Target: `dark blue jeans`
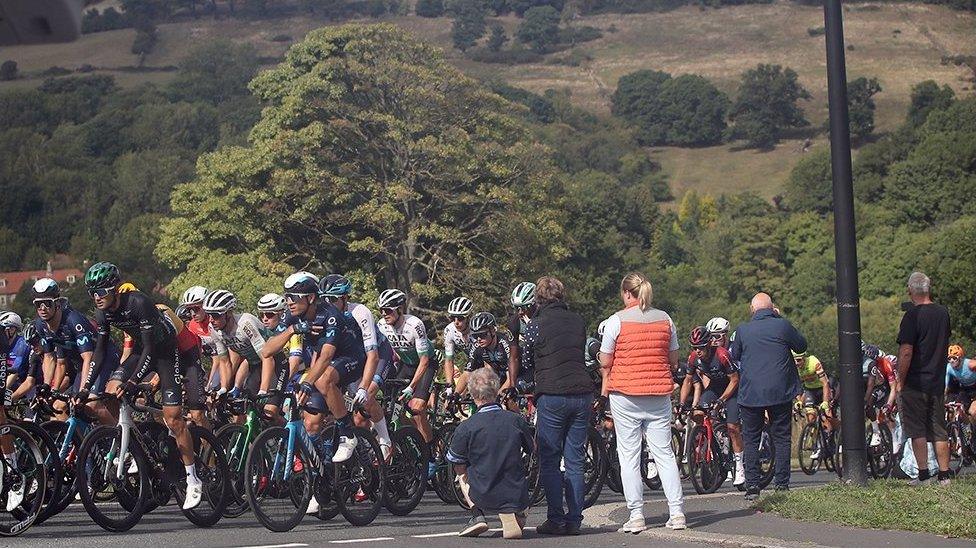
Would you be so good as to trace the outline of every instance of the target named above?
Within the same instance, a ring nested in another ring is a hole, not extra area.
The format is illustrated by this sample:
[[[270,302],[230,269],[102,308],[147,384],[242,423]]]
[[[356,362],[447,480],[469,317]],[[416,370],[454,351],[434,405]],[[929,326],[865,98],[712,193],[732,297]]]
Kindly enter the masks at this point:
[[[541,395],[536,400],[537,413],[536,438],[539,453],[540,479],[545,490],[548,506],[547,519],[558,524],[581,525],[583,517],[585,447],[586,449],[587,433],[592,406],[592,393],[575,395]],[[560,469],[561,458],[565,467],[565,478]],[[563,509],[564,493],[567,510]]]
[[[775,486],[789,487],[790,478],[791,437],[792,419],[792,400],[782,404],[763,407],[751,407],[739,405],[744,451],[743,459],[746,478],[746,487],[759,487],[761,475],[759,465],[759,444],[762,431],[765,426],[765,413],[768,412],[770,424],[770,436],[775,455],[775,471],[774,482]]]

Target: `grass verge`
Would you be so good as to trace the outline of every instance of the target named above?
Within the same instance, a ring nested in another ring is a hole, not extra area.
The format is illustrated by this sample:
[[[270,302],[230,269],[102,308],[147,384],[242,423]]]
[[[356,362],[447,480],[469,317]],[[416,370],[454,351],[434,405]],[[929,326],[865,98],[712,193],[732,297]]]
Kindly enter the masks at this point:
[[[833,483],[808,489],[772,493],[760,499],[756,505],[758,509],[779,514],[792,519],[840,524],[855,527],[924,532],[953,537],[976,538],[976,476],[956,478],[948,488],[935,484],[918,487],[908,486],[906,482],[888,479],[871,481],[865,489]]]

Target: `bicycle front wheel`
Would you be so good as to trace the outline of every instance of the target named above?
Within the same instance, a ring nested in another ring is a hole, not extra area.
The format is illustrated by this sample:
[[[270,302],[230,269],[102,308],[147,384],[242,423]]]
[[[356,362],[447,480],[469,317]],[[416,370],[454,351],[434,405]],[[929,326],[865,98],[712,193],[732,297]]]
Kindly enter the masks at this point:
[[[428,463],[430,459],[428,445],[415,427],[405,426],[392,433],[392,452],[384,496],[384,505],[393,514],[399,516],[407,515],[418,506],[423,495],[426,484]]]
[[[372,433],[364,429],[354,427],[353,432],[358,442],[352,456],[346,461],[334,464],[335,478],[335,500],[342,516],[354,526],[366,526],[374,521],[382,507],[386,490],[386,476],[387,468],[378,443]]]
[[[246,435],[247,431],[244,426],[237,424],[228,424],[220,428],[215,434],[218,443],[223,447],[228,466],[228,479],[230,487],[229,498],[224,514],[225,517],[232,518],[242,515],[248,508],[246,493],[244,471],[249,445]]]
[[[693,486],[698,494],[714,493],[724,478],[724,468],[722,464],[720,450],[718,443],[714,437],[709,437],[705,428],[697,425],[692,432],[693,443],[691,464],[691,477]]]
[[[585,461],[584,470],[584,485],[585,489],[583,507],[588,508],[595,504],[601,494],[607,473],[608,461],[602,438],[595,428],[591,427],[588,430],[587,443],[584,456]]]
[[[21,534],[34,524],[43,506],[46,489],[46,471],[41,450],[29,433],[22,428],[12,424],[0,425],[0,436],[7,440],[13,447],[14,460],[10,461],[4,458],[0,458],[0,513],[0,536],[15,536]],[[15,505],[11,511],[5,511],[10,505]]]
[[[300,523],[305,514],[312,496],[315,479],[308,451],[300,441],[295,441],[293,458],[289,462],[287,455],[290,431],[283,427],[272,427],[266,429],[255,439],[247,456],[244,474],[247,501],[261,524],[271,531],[280,532],[290,531]]]
[[[815,423],[807,423],[802,430],[797,445],[797,456],[800,467],[803,472],[808,475],[814,475],[819,469],[821,461],[820,457],[814,458],[813,455],[819,450],[821,456],[828,450],[825,448],[820,448],[820,427]]]
[[[151,490],[149,486],[148,464],[141,448],[134,436],[130,439],[126,455],[120,457],[121,439],[121,428],[113,426],[100,426],[86,436],[79,451],[76,470],[78,488],[82,503],[89,515],[99,526],[108,531],[121,532],[131,529],[142,517]]]
[[[61,510],[57,506],[64,474],[57,446],[50,435],[38,424],[30,422],[25,422],[19,425],[33,438],[41,452],[41,455],[45,469],[46,481],[46,486],[44,494],[44,505],[36,520],[35,524],[39,524]]]

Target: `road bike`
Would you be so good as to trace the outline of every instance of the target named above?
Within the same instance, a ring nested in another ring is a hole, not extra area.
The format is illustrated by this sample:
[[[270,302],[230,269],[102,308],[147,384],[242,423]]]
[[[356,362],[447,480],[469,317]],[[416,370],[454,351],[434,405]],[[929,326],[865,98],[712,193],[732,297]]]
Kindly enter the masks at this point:
[[[0,536],[15,536],[23,533],[35,523],[43,507],[47,483],[46,476],[47,472],[42,451],[33,437],[27,430],[13,423],[0,424],[0,439],[11,445],[13,458],[0,457]],[[17,497],[23,498],[18,502],[10,500]],[[13,505],[10,511],[6,510]]]
[[[386,489],[384,493],[384,506],[394,515],[403,516],[408,514],[419,505],[427,485],[428,465],[431,459],[430,446],[417,428],[410,424],[408,419],[413,415],[402,399],[396,397],[411,381],[404,379],[390,379],[385,382],[384,387],[388,392],[387,396],[381,398],[388,424],[391,429],[391,437],[392,445],[387,463]]]
[[[831,419],[823,408],[816,406],[817,416],[814,421],[806,423],[802,429],[797,444],[797,457],[801,470],[808,475],[814,475],[822,466],[827,470],[832,472],[835,468],[834,457],[837,439],[836,430],[829,430],[824,427]],[[802,412],[796,415],[802,417],[806,417]]]

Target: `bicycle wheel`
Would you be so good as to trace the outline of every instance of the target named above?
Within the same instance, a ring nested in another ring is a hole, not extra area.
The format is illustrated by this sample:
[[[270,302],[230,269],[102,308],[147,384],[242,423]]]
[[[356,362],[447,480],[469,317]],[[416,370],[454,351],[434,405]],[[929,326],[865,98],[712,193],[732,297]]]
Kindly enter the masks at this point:
[[[142,448],[134,437],[130,438],[127,454],[120,461],[119,452],[121,445],[121,428],[114,426],[101,426],[89,433],[79,449],[76,467],[77,484],[82,503],[89,515],[99,526],[108,531],[122,532],[130,529],[141,520],[150,491],[149,467]]]
[[[435,474],[430,483],[438,497],[445,503],[453,505],[458,503],[455,493],[451,473],[452,465],[445,459],[456,425],[452,424],[447,424],[438,429],[434,435],[435,442],[433,446],[434,450],[433,458],[436,465]]]
[[[280,532],[290,531],[300,523],[305,514],[312,495],[315,473],[310,470],[312,461],[308,450],[300,440],[294,441],[294,457],[286,464],[289,442],[289,430],[283,427],[271,427],[264,430],[254,441],[247,455],[244,476],[248,504],[261,524],[271,531]]]
[[[228,480],[228,467],[223,448],[213,433],[207,429],[191,424],[187,425],[193,442],[195,467],[197,475],[203,485],[202,497],[199,505],[191,510],[181,510],[190,522],[201,527],[209,527],[217,523],[223,515],[228,502],[231,498]],[[184,501],[186,496],[186,477],[185,472],[171,480],[178,501]]]
[[[671,443],[673,452],[675,456],[679,471],[680,478],[684,480],[688,479],[690,474],[690,469],[686,454],[684,451],[683,436],[684,432],[672,426],[672,436]]]
[[[759,451],[758,451],[760,475],[760,480],[759,487],[764,490],[772,481],[775,475],[775,449],[769,429],[768,424],[761,433]]]
[[[74,501],[77,494],[76,477],[76,469],[77,455],[81,445],[83,437],[78,430],[74,431],[69,441],[65,440],[68,434],[68,424],[62,421],[53,420],[41,423],[41,428],[47,432],[52,439],[58,451],[57,455],[61,462],[61,479],[59,492],[53,496],[53,501],[51,507],[46,507],[42,514],[48,513],[52,516],[58,514],[65,509]]]
[[[353,526],[366,526],[374,521],[382,507],[386,490],[386,478],[387,468],[378,443],[374,435],[370,431],[354,427],[353,432],[358,441],[352,456],[344,462],[334,463],[335,485],[335,500],[342,515]]]
[[[249,446],[247,438],[247,430],[244,426],[237,424],[227,424],[219,429],[215,434],[218,443],[224,450],[228,466],[228,481],[230,486],[228,503],[223,515],[228,518],[238,517],[248,510],[245,483],[244,468]]]
[[[884,424],[879,424],[879,432],[880,444],[876,445],[872,445],[868,444],[868,462],[872,476],[878,479],[883,479],[890,476],[893,466],[893,446],[892,435],[889,427]],[[868,430],[869,441],[873,431],[873,427]]]
[[[719,443],[713,437],[709,437],[704,427],[697,426],[692,430],[693,449],[692,447],[691,475],[692,483],[697,493],[702,494],[713,493],[724,479],[724,468],[721,462]]]
[[[64,477],[62,464],[58,452],[58,448],[49,434],[40,425],[30,422],[25,422],[18,424],[35,440],[40,450],[45,470],[46,487],[44,493],[44,504],[34,524],[39,524],[61,510],[54,507],[60,495],[62,482]]]
[[[583,507],[588,508],[595,504],[601,494],[607,473],[607,461],[606,450],[602,438],[595,428],[589,427],[584,457],[585,461],[584,470],[584,494]]]
[[[449,471],[449,475],[451,479],[453,493],[457,504],[461,506],[461,509],[470,510],[471,506],[469,505],[461,487],[459,476],[452,465]],[[530,487],[530,506],[531,504],[531,485]]]
[[[819,470],[821,459],[812,457],[813,453],[819,449],[822,454],[826,452],[827,448],[820,448],[821,433],[820,432],[821,427],[815,423],[807,423],[802,430],[797,445],[797,456],[800,467],[803,472],[808,475],[813,475]]]
[[[949,462],[949,468],[953,473],[953,475],[957,475],[962,468],[963,456],[963,447],[965,443],[963,438],[961,426],[958,421],[952,421],[948,426]]]
[[[21,534],[33,525],[42,509],[47,485],[46,476],[47,470],[44,464],[42,452],[37,443],[26,430],[13,424],[0,425],[0,436],[6,438],[13,446],[14,458],[12,462],[0,457],[0,521],[0,536],[15,536]],[[16,493],[22,494],[22,499],[12,511],[6,511],[8,501]]]
[[[659,473],[652,476],[650,474],[650,464],[654,463],[651,457],[645,440],[642,440],[642,446],[640,462],[640,469],[642,481],[647,488],[651,490],[660,490],[662,487],[662,482]],[[653,470],[657,471],[656,463]]]
[[[623,493],[622,483],[620,469],[619,457],[616,445],[615,435],[611,432],[605,442],[606,448],[606,454],[608,458],[608,464],[605,484],[613,491],[619,494]]]
[[[404,426],[392,433],[392,454],[388,468],[384,498],[384,506],[393,514],[399,516],[407,515],[417,507],[422,499],[426,483],[428,463],[430,459],[429,448],[418,429],[411,426]]]

